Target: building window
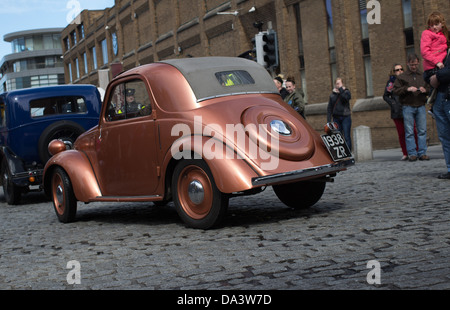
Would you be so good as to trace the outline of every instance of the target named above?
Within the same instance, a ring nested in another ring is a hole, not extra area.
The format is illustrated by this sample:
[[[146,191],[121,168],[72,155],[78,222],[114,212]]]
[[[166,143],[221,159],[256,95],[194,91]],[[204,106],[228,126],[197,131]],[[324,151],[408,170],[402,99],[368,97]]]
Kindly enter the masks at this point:
[[[304,54],[303,43],[302,30],[301,17],[300,10],[300,6],[297,2],[294,6],[295,13],[297,25],[297,34],[298,38],[299,56],[300,70],[301,78],[301,86],[305,96],[305,102],[307,102],[307,89],[305,63]]]
[[[71,37],[72,44],[74,47],[77,43],[77,36],[75,31],[73,31],[73,33],[72,31],[70,35]]]
[[[63,39],[64,43],[64,47],[65,51],[68,51],[70,48],[70,42],[68,37],[67,37]]]
[[[412,13],[411,0],[402,0],[402,4],[404,23],[404,30],[405,40],[406,52],[407,54],[412,53],[415,51],[414,46],[415,45],[414,38],[413,26]]]
[[[25,38],[20,38],[13,40],[12,45],[12,51],[13,53],[17,53],[22,52],[26,50],[25,45]]]
[[[72,64],[70,62],[67,64],[69,75],[69,82],[72,82],[73,81],[72,68]]]
[[[78,27],[77,26],[78,30],[80,40],[84,39],[85,35],[84,25],[82,24],[81,23]]]
[[[83,57],[84,69],[84,74],[88,74],[88,70],[87,57],[86,53],[83,53]]]
[[[338,77],[337,68],[337,62],[336,53],[335,42],[333,24],[332,9],[331,5],[331,0],[325,0],[326,9],[327,13],[327,29],[328,33],[329,53],[330,59],[331,81],[332,81],[331,85],[334,85],[334,80]]]
[[[61,48],[60,40],[61,36],[59,35],[36,35],[18,38],[12,41],[12,53],[18,53],[26,51],[30,51],[45,50]],[[69,41],[66,37],[64,40],[64,46],[67,51],[70,47]]]
[[[43,38],[43,47],[45,50],[54,49],[55,47],[54,48],[53,36],[51,35],[44,35]]]
[[[76,79],[79,79],[80,77],[79,63],[79,59],[77,58],[75,58],[76,75]]]
[[[96,50],[95,46],[91,48],[91,52],[92,62],[93,70],[97,70],[98,66],[97,63],[97,59]]]
[[[114,32],[111,34],[111,38],[113,50],[114,56],[117,56],[118,54],[118,40],[116,32]]]
[[[101,40],[102,55],[103,61],[103,65],[107,64],[108,62],[108,53],[107,42],[105,38],[102,42]]]
[[[367,21],[367,7],[366,0],[359,0],[360,12],[361,27],[362,43],[363,57],[365,73],[366,87],[366,96],[371,98],[374,94],[373,89],[373,83],[371,61],[370,50],[369,29]]]

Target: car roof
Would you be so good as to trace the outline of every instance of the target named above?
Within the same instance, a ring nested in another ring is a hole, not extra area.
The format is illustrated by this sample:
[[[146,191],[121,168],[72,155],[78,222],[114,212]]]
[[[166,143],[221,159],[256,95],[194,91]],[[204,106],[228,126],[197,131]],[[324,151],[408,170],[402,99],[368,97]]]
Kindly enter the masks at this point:
[[[80,91],[84,89],[97,88],[93,85],[87,84],[80,84],[74,85],[64,85],[46,86],[29,88],[21,89],[14,90],[2,93],[0,96],[5,97],[20,95],[37,94],[48,93],[50,92],[56,96],[59,96],[58,92],[75,91]]]
[[[209,99],[224,96],[253,93],[278,93],[272,78],[264,67],[253,61],[247,59],[235,57],[201,57],[195,58],[173,59],[161,61],[161,63],[169,64],[180,71],[190,85],[196,97],[198,102]],[[220,83],[215,73],[232,71],[247,71],[253,79],[255,83],[239,85],[225,86]]]

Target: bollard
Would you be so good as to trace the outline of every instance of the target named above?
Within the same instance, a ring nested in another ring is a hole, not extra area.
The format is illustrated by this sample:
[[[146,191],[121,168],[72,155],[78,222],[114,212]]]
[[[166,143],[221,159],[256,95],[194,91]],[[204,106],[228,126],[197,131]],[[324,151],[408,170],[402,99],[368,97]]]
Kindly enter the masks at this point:
[[[364,126],[359,126],[353,129],[353,150],[354,156],[356,161],[364,161],[373,159],[372,144],[371,131],[370,127]]]

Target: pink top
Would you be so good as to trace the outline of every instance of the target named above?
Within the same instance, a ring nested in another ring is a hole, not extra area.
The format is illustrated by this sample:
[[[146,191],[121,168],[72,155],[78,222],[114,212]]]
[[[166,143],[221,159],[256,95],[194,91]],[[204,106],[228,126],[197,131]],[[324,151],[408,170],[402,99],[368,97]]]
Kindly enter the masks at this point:
[[[428,29],[423,32],[421,38],[421,54],[424,60],[423,63],[423,67],[424,71],[429,70],[435,68],[437,63],[442,62],[447,54],[447,40],[445,36],[442,32],[435,33]]]

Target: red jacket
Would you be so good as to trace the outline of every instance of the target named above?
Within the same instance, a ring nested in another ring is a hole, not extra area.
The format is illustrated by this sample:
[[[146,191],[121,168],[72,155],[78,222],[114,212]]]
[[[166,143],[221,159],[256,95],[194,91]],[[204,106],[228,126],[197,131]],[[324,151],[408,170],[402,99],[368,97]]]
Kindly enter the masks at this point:
[[[442,32],[436,33],[428,29],[422,32],[420,48],[421,48],[421,54],[423,58],[423,67],[424,71],[429,70],[435,68],[438,62],[442,62],[447,54],[447,50],[448,48],[447,43],[447,39]]]

